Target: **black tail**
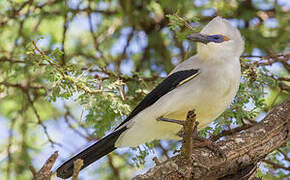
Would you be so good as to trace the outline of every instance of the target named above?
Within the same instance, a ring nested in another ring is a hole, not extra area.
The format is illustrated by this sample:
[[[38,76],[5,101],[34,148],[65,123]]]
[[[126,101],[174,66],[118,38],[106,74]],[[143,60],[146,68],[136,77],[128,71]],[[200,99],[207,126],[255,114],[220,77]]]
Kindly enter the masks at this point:
[[[118,138],[121,134],[123,132],[128,128],[124,127],[114,132],[103,138],[97,142],[70,159],[60,166],[57,170],[57,176],[61,178],[66,179],[72,176],[73,172],[73,162],[78,159],[82,159],[83,161],[83,165],[81,169],[85,168],[86,167],[92,163],[116,149],[114,145]]]

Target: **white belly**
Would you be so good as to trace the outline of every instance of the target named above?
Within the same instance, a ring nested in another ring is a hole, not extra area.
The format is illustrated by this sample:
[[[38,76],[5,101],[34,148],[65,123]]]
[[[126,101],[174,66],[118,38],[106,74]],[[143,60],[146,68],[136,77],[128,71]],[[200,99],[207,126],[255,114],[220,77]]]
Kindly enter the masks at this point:
[[[130,124],[128,124],[129,129],[124,132],[119,138],[116,143],[116,147],[120,147],[127,146],[134,147],[144,143],[149,142],[155,139],[180,139],[176,135],[182,126],[172,123],[157,121],[156,119],[161,116],[168,118],[180,120],[185,120],[187,112],[194,109],[196,114],[197,120],[200,123],[199,128],[206,126],[219,116],[230,104],[234,97],[238,89],[240,77],[240,70],[238,66],[237,72],[217,71],[215,74],[211,73],[212,77],[208,76],[208,72],[201,71],[201,74],[192,80],[177,88],[162,97],[155,103],[138,114],[133,118]]]

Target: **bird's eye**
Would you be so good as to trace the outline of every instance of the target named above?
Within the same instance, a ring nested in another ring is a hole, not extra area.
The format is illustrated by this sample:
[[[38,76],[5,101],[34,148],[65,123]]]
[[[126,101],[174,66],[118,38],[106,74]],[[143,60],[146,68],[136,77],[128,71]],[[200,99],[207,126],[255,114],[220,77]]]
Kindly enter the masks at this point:
[[[214,39],[218,40],[219,38],[220,40],[221,36],[217,35],[213,37],[215,38]]]
[[[223,39],[224,38],[220,35],[214,35],[213,38],[215,40],[218,42],[221,42]]]
[[[221,43],[225,41],[228,41],[230,39],[228,37],[221,35],[209,35],[208,38],[210,42]]]

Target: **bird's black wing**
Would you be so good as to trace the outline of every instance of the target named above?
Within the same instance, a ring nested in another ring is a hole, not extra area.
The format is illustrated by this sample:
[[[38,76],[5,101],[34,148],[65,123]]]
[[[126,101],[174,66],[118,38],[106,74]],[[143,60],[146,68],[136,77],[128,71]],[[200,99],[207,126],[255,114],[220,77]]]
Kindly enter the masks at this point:
[[[199,69],[191,69],[189,70],[179,71],[172,74],[165,79],[154,89],[148,94],[145,97],[137,106],[131,113],[116,129],[117,129],[127,122],[140,112],[149,106],[153,104],[160,98],[177,87],[185,83],[195,77],[200,73]]]

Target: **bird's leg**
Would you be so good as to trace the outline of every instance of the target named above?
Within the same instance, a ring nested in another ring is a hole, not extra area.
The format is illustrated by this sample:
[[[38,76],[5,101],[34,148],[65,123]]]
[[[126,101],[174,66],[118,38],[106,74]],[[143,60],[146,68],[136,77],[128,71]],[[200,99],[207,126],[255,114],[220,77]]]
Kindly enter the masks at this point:
[[[196,137],[198,137],[198,134],[197,127],[199,123],[198,121],[194,120],[194,124],[193,122],[194,126],[193,129],[192,138],[196,140],[195,136]],[[185,132],[184,127],[185,125],[183,121],[182,120],[183,124],[183,128],[177,133],[178,136],[184,138],[185,136]],[[189,111],[192,112],[194,111]]]
[[[184,132],[184,137],[182,143],[181,154],[185,159],[189,168],[186,168],[185,173],[185,179],[188,180],[192,179],[191,175],[192,163],[193,162],[192,155],[192,148],[193,142],[192,135],[194,131],[194,129],[193,127],[196,120],[196,116],[193,110],[187,113],[187,116],[185,122],[183,126]]]
[[[175,123],[180,125],[184,125],[184,121],[180,120],[170,119],[162,117],[157,118],[157,121],[162,121],[166,122]]]
[[[223,151],[212,141],[206,138],[205,138],[198,136],[198,128],[199,122],[194,120],[193,126],[194,125],[193,129],[192,138],[192,139],[196,142],[192,143],[193,147],[200,148],[205,147],[209,149],[215,153],[219,154],[220,156],[225,158],[226,157]],[[183,126],[183,128],[176,134],[179,136],[183,138],[184,140],[185,136],[185,131],[186,121],[180,120],[170,119],[168,118],[161,117],[157,118],[157,121],[161,121],[166,122],[178,124]],[[189,111],[189,113],[187,119],[195,118],[194,111]],[[190,117],[193,116],[194,116],[194,117]]]
[[[215,153],[216,153],[222,157],[226,158],[226,157],[223,151],[212,141],[206,138],[202,137],[201,138],[198,134],[198,127],[199,123],[198,121],[194,121],[194,125],[193,129],[192,138],[194,141],[192,145],[194,146],[192,147],[200,148],[205,147],[209,149]],[[184,126],[178,133],[177,135],[183,138],[185,137]]]
[[[156,121],[161,121],[165,122],[174,123],[180,125],[182,125],[183,128],[177,133],[178,136],[183,138],[183,140],[185,136],[184,133],[185,135],[184,128],[186,123],[184,122],[186,121],[180,120],[170,119],[162,117],[160,117],[156,119],[158,120]],[[175,154],[176,153],[180,152],[180,150],[175,150],[173,153]]]

